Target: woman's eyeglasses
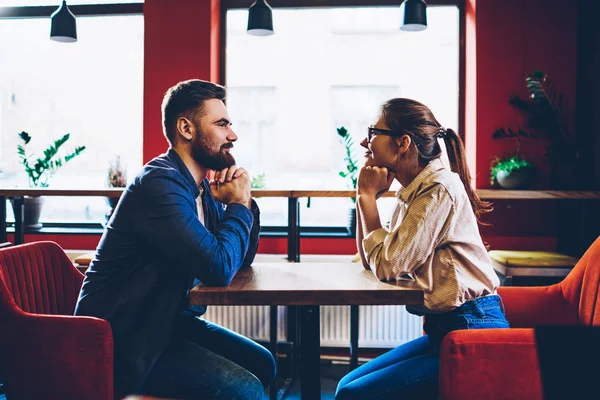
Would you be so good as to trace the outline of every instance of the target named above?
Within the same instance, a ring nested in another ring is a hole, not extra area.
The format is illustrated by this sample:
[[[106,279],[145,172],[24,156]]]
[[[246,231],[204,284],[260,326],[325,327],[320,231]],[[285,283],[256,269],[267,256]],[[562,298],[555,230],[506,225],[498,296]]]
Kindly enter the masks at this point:
[[[401,133],[396,132],[391,130],[376,128],[372,126],[369,126],[367,136],[367,144],[370,144],[374,136],[379,135],[386,135],[394,137],[400,137],[403,135],[408,135],[413,141],[417,147],[421,146],[420,140],[416,138],[411,134],[407,132]]]
[[[394,137],[397,137],[402,136],[393,131],[384,129],[376,128],[372,126],[369,126],[368,129],[367,138],[367,142],[369,145],[373,137],[380,134],[382,135],[386,135]]]

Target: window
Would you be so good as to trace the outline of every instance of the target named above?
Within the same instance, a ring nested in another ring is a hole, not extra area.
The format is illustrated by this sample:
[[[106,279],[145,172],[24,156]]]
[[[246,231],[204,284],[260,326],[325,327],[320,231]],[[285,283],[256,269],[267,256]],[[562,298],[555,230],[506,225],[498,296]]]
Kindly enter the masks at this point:
[[[379,107],[384,100],[395,97],[409,97],[425,103],[445,126],[458,128],[459,70],[459,12],[457,6],[433,6],[428,8],[428,29],[418,33],[401,31],[399,7],[353,7],[288,9],[274,8],[273,13],[275,35],[265,37],[246,35],[247,10],[227,10],[225,75],[227,87],[233,88],[233,95],[227,99],[233,123],[238,125],[236,132],[241,139],[233,154],[248,166],[250,174],[265,173],[269,189],[347,189],[346,183],[338,174],[344,167],[344,150],[335,130],[343,124],[358,144],[365,135],[366,127],[376,121]],[[301,210],[301,226],[347,226],[350,199],[312,199],[310,207]],[[269,87],[274,96],[259,102],[261,108],[269,109],[270,123],[265,120],[266,113],[243,113],[244,107],[257,108],[249,100],[235,93],[238,87]],[[276,221],[276,225],[287,225],[286,214],[277,212],[270,216],[271,207],[262,205],[262,215],[265,220]],[[257,119],[266,127],[268,140],[256,139],[262,137],[257,125],[250,122],[248,117]],[[269,167],[263,171],[250,171],[255,165]],[[255,141],[251,146],[245,137]]]
[[[107,169],[110,161],[119,155],[131,178],[142,165],[143,77],[143,15],[112,15],[95,17],[77,16],[78,42],[68,44],[55,42],[49,39],[49,18],[13,19],[0,19],[0,36],[12,39],[0,41],[0,59],[10,61],[0,63],[0,184],[4,187],[28,187],[27,178],[16,152],[19,132],[26,131],[33,137],[29,147],[38,154],[52,141],[69,132],[72,138],[63,146],[69,149],[81,144],[87,147],[84,152],[61,168],[49,182],[51,188],[106,188]],[[46,197],[41,220],[47,222],[103,221],[108,207],[104,199],[91,197],[81,198],[70,197],[64,198]],[[46,5],[51,2],[36,1],[34,5]],[[92,1],[80,1],[79,4],[88,4]]]

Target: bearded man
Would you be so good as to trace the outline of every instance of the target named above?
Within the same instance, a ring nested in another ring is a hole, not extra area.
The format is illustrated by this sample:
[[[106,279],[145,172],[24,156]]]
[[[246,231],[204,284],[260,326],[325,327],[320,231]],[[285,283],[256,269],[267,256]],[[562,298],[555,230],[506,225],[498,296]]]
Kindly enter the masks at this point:
[[[251,196],[251,180],[247,171],[236,166],[230,151],[237,139],[224,103],[226,91],[222,86],[197,79],[177,83],[166,92],[162,104],[163,132],[169,144],[168,151],[150,161],[127,187],[105,229],[83,283],[74,315],[93,316],[108,320],[113,330],[115,387],[119,395],[142,394],[159,397],[194,399],[262,399],[264,391],[275,376],[275,360],[268,350],[247,338],[199,318],[207,307],[189,305],[188,292],[196,284],[227,286],[238,270],[251,264],[257,251],[260,226],[258,208]],[[216,171],[212,182],[207,177],[209,171]]]

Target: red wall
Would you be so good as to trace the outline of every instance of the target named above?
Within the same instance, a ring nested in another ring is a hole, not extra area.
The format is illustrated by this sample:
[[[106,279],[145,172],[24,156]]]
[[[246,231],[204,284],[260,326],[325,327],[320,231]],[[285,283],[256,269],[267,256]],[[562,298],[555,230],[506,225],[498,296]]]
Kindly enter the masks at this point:
[[[527,95],[523,79],[526,73],[538,69],[549,73],[559,93],[563,93],[567,124],[574,131],[576,66],[576,2],[560,0],[467,0],[467,5],[466,120],[466,145],[476,158],[473,162],[475,166],[476,187],[489,188],[489,165],[494,156],[514,151],[514,144],[511,140],[493,141],[490,134],[498,128],[525,124],[518,112],[506,102],[514,94]],[[168,146],[162,134],[160,107],[163,95],[169,87],[182,80],[196,78],[218,81],[219,71],[219,33],[220,25],[219,0],[159,0],[146,0],[144,7],[145,25],[144,100],[143,158],[145,162],[166,150]],[[484,228],[481,233],[492,248],[529,248],[552,249],[555,244],[554,205],[547,202],[500,202],[488,220],[495,225],[491,228]],[[341,253],[350,254],[356,251],[354,239],[302,239],[301,248],[304,253]],[[44,238],[57,241],[67,248],[94,248],[100,236],[88,235],[73,236],[56,235]],[[266,253],[287,253],[285,239],[264,238],[258,251]],[[523,144],[523,153],[534,154],[538,163],[544,163],[543,150],[539,143]],[[37,235],[29,240],[40,240],[42,235]],[[547,174],[547,167],[542,169],[542,174]],[[540,187],[545,184],[543,178]]]
[[[526,99],[528,95],[524,79],[526,74],[538,70],[547,72],[558,93],[564,94],[564,117],[570,132],[574,133],[575,125],[577,22],[577,2],[558,0],[478,0],[476,4],[475,16],[476,22],[476,121],[476,188],[490,188],[489,175],[490,164],[494,157],[516,152],[516,143],[513,139],[493,140],[491,134],[497,129],[503,127],[525,127],[525,117],[507,102],[514,94]],[[555,205],[548,201],[496,201],[494,212],[485,218],[494,226],[482,228],[482,234],[492,248],[500,248],[554,250],[556,245],[556,214]],[[521,140],[521,153],[532,160],[538,168],[537,188],[548,188],[549,176],[549,166],[542,140]]]
[[[525,74],[538,70],[547,72],[558,93],[564,94],[564,115],[571,132],[575,130],[577,1],[551,0],[478,0],[476,9],[477,71],[477,169],[476,187],[489,188],[489,169],[492,158],[516,151],[515,143],[513,139],[493,140],[490,135],[498,128],[507,127],[525,126],[524,120],[517,110],[507,102],[514,94],[526,99]],[[536,164],[541,166],[538,187],[547,187],[548,177],[548,166],[541,141],[523,141],[522,151],[524,155],[531,155]]]
[[[146,0],[144,6],[145,35],[144,58],[144,108],[143,157],[144,163],[167,150],[168,144],[162,133],[161,104],[163,96],[167,89],[180,81],[194,78],[206,80],[211,80],[218,76],[218,70],[210,72],[219,66],[218,61],[211,62],[211,57],[217,61],[218,48],[218,26],[212,27],[220,22],[213,15],[219,16],[219,0],[180,0],[176,2],[168,0]]]

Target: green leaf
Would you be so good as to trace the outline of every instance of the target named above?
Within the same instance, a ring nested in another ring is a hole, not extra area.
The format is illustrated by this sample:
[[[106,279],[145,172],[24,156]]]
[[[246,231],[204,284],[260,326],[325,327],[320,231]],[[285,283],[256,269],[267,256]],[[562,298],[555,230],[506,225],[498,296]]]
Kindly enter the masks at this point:
[[[33,156],[27,155],[26,146],[31,140],[31,136],[28,133],[23,131],[19,135],[25,144],[17,144],[17,153],[21,161],[28,176],[31,187],[47,187],[49,178],[61,167],[84,150],[86,146],[81,146],[77,147],[63,158],[58,153],[59,149],[69,140],[70,134],[68,133],[57,139],[51,144],[43,150],[43,157],[36,158],[32,167],[29,163],[29,159]]]
[[[257,189],[261,189],[266,188],[265,179],[265,173],[262,173],[252,178],[251,183],[251,188]]]
[[[341,128],[337,128],[338,135],[342,137],[342,138],[347,137],[347,130],[343,127],[339,127]]]
[[[344,127],[339,127],[341,128],[337,128],[337,132],[340,137],[340,142],[344,145],[345,151],[344,159],[346,166],[345,171],[339,172],[339,176],[347,179],[350,185],[354,190],[356,186],[358,170],[358,159],[354,141],[351,135],[347,131]]]
[[[25,145],[29,143],[31,139],[31,137],[27,132],[23,131],[20,134],[19,132],[19,137],[24,141]]]

